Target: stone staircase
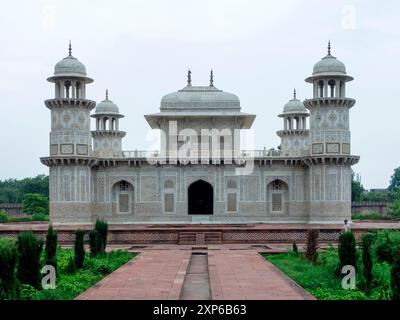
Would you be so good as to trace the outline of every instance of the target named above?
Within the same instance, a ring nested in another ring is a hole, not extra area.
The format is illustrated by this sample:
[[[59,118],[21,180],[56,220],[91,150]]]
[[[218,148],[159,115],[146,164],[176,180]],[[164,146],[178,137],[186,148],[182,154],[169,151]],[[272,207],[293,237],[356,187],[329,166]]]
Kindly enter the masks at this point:
[[[179,244],[184,245],[195,245],[216,244],[221,244],[222,242],[222,233],[220,232],[179,232]]]

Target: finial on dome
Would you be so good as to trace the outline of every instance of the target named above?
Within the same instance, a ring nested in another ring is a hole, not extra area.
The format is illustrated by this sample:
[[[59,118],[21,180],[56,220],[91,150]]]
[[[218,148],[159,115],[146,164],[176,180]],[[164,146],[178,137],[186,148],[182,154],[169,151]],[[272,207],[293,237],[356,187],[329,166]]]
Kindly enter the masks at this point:
[[[331,55],[331,44],[329,39],[328,46],[328,55]]]
[[[106,89],[106,100],[108,100],[108,89]]]
[[[191,73],[190,69],[188,69],[187,78],[187,86],[191,86]]]
[[[294,99],[296,99],[296,90],[295,88],[293,93]]]
[[[210,87],[211,87],[215,86],[213,84],[214,78],[213,74],[213,70],[211,68],[210,75]]]
[[[69,46],[68,50],[69,52],[69,56],[72,56],[72,51],[71,40],[69,40]]]

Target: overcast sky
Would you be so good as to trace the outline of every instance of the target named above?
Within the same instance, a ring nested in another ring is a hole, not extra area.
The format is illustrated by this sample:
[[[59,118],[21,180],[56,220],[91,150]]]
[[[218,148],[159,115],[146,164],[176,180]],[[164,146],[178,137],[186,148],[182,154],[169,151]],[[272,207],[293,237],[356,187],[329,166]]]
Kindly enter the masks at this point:
[[[149,127],[142,114],[158,112],[161,96],[185,86],[187,68],[192,70],[193,85],[208,85],[209,71],[214,70],[216,88],[237,94],[241,101],[242,111],[258,114],[254,123],[255,149],[276,147],[280,142],[275,132],[283,126],[278,115],[296,87],[298,96],[301,100],[311,97],[312,87],[303,80],[311,74],[313,65],[325,55],[328,40],[332,41],[332,53],[346,64],[348,74],[356,79],[347,85],[346,95],[358,100],[350,113],[352,153],[361,156],[360,162],[352,169],[360,174],[365,188],[386,187],[394,168],[400,166],[400,80],[400,1],[393,0],[377,1],[368,0],[356,1],[213,0],[73,1],[14,1],[2,2],[0,25],[0,151],[0,179],[25,177],[48,172],[38,159],[49,154],[50,112],[42,102],[54,95],[53,85],[45,80],[52,74],[56,63],[67,55],[68,40],[72,39],[73,55],[86,65],[88,76],[96,80],[87,87],[87,97],[98,102],[104,99],[105,88],[109,89],[110,97],[126,116],[119,126],[128,133],[123,142],[123,150],[147,149]]]

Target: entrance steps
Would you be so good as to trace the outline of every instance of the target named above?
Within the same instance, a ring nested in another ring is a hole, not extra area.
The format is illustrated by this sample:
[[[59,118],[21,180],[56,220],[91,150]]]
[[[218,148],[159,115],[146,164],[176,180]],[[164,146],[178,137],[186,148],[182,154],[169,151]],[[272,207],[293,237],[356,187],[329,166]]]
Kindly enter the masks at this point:
[[[179,244],[184,245],[194,245],[215,244],[221,244],[222,242],[222,233],[220,232],[179,232]]]

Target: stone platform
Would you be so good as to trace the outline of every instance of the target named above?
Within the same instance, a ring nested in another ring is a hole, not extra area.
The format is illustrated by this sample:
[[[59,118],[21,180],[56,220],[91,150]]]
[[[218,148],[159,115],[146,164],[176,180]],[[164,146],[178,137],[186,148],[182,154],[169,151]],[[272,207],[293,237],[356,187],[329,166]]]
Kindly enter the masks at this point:
[[[320,229],[320,242],[333,242],[337,241],[340,233],[343,229],[343,225],[325,224],[263,224],[258,224],[145,224],[113,224],[109,225],[108,243],[113,244],[158,244],[191,245],[227,244],[254,243],[276,243],[305,242],[308,229]],[[0,236],[15,236],[26,230],[31,230],[43,238],[48,228],[48,223],[15,223],[13,224],[0,224]],[[352,229],[358,239],[364,231],[371,229],[400,229],[400,222],[377,222],[356,222],[352,224]],[[74,233],[77,229],[88,230],[92,229],[93,225],[63,225],[54,227],[58,232],[58,238],[60,243],[65,245],[72,244],[74,240]]]

